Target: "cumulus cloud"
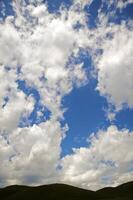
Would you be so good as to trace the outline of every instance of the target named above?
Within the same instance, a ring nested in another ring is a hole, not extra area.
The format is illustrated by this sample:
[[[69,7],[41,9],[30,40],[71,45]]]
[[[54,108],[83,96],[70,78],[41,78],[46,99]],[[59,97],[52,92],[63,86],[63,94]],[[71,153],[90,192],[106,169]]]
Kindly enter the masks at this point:
[[[28,184],[32,185],[43,184],[47,184],[53,182],[57,182],[58,178],[58,169],[57,171],[61,151],[60,147],[61,141],[64,136],[65,132],[67,131],[67,127],[61,128],[60,123],[53,120],[51,120],[37,125],[33,125],[32,127],[18,128],[10,135],[6,136],[2,135],[0,137],[0,145],[1,149],[0,156],[1,168],[0,177],[3,177],[1,185],[16,184]]]
[[[98,82],[96,89],[100,92],[100,94],[106,98],[109,104],[108,118],[114,119],[114,113],[124,108],[125,106],[131,109],[133,108],[133,101],[132,90],[133,86],[132,67],[133,60],[132,59],[133,52],[132,45],[133,47],[132,26],[132,20],[121,20],[121,24],[114,22],[116,21],[115,16],[117,16],[116,10],[120,8],[122,13],[122,10],[133,1],[110,1],[106,5],[107,1],[102,1],[102,4],[98,11],[97,22],[97,27],[89,32],[88,37],[89,42],[87,43],[89,52],[92,56],[95,68],[95,70]],[[108,13],[101,12],[104,6],[107,6]],[[111,110],[114,105],[114,112]],[[116,9],[111,9],[113,5]],[[93,48],[91,47],[93,43]]]
[[[71,184],[81,187],[95,190],[107,186],[115,186],[127,181],[131,181],[133,177],[133,155],[132,151],[133,137],[133,133],[128,131],[127,129],[118,130],[117,126],[111,126],[105,131],[100,131],[96,134],[91,135],[88,140],[88,147],[82,147],[77,149],[73,149],[73,155],[68,155],[62,159],[61,163],[62,167],[62,181]]]
[[[19,121],[21,117],[26,115],[27,116],[33,110],[34,106],[34,100],[31,98],[26,98],[22,92],[18,92],[16,96],[12,96],[14,97],[12,99],[11,96],[9,102],[6,103],[4,107],[2,107],[0,115],[0,124],[1,132],[5,132],[9,133],[11,132],[18,127]]]
[[[60,15],[49,13],[45,4],[40,4],[40,2],[36,2],[36,5],[31,2],[27,5],[25,1],[13,1],[14,16],[8,16],[0,24],[0,84],[0,145],[2,150],[0,153],[1,168],[0,179],[0,185],[17,184],[41,184],[53,182],[58,180],[58,164],[61,152],[61,142],[68,127],[62,127],[60,121],[63,116],[64,109],[62,107],[62,98],[72,90],[75,86],[79,87],[82,85],[86,84],[86,74],[83,68],[83,64],[73,64],[69,62],[70,56],[78,56],[78,50],[82,47],[79,42],[83,35],[78,32],[74,27],[78,20],[84,24],[84,17],[82,12],[80,17],[74,7],[69,11],[64,9],[60,11]],[[47,109],[51,113],[50,120],[42,121],[37,125],[36,121],[34,125],[29,126],[21,122],[23,118],[27,120],[29,115],[35,110],[35,105],[37,100],[35,96],[25,91],[29,88],[35,89],[39,97],[38,103]],[[21,86],[21,82],[25,82],[25,86]],[[20,123],[22,127],[19,126]]]
[[[107,96],[108,100],[117,107],[122,107],[123,104],[127,104],[129,108],[133,108],[133,98],[132,94],[133,84],[133,79],[132,75],[133,73],[132,69],[133,57],[132,58],[133,52],[133,42],[132,31],[131,31],[127,29],[122,26],[118,28],[115,33],[113,39],[110,40],[106,43],[105,41],[103,48],[103,54],[100,58],[98,65],[98,89],[102,95],[103,95]]]
[[[0,25],[0,46],[3,51],[0,51],[1,75],[1,82],[6,78],[6,82],[2,83],[1,90],[1,102],[7,95],[9,88],[17,97],[19,94],[17,83],[18,80],[25,80],[27,87],[33,87],[39,92],[42,104],[46,106],[56,118],[61,117],[61,100],[63,96],[71,91],[73,87],[73,84],[79,86],[86,83],[86,75],[81,65],[72,65],[68,62],[70,57],[74,54],[76,55],[80,46],[79,41],[83,36],[73,27],[77,22],[79,17],[77,13],[73,8],[69,11],[62,10],[60,15],[52,14],[49,13],[45,4],[43,5],[40,4],[36,6],[32,4],[27,5],[17,1],[14,1],[13,6],[16,16],[8,17]],[[8,103],[4,109],[6,110],[9,105],[11,99],[10,97]],[[84,19],[81,14],[80,22],[84,23]],[[78,16],[78,19],[77,19],[73,16]]]
[[[121,9],[121,10],[127,6],[128,5],[132,3],[133,3],[133,0],[129,0],[125,1],[124,0],[116,2],[117,4],[117,8]]]
[[[73,3],[78,6],[82,8],[83,8],[87,5],[89,5],[94,1],[92,0],[83,0],[85,1],[81,0],[74,0]]]
[[[71,92],[74,87],[80,87],[88,83],[88,75],[82,62],[75,63],[73,60],[79,57],[79,53],[83,48],[89,53],[93,60],[94,68],[98,82],[97,88],[101,95],[105,96],[110,104],[115,106],[117,110],[122,109],[125,103],[129,108],[133,108],[133,102],[132,89],[133,85],[132,68],[132,60],[133,47],[132,33],[129,24],[112,25],[107,23],[109,16],[106,17],[99,8],[97,28],[89,30],[87,23],[87,15],[84,11],[84,5],[91,5],[92,1],[83,1],[79,0],[73,1],[73,5],[68,9],[60,8],[59,13],[48,13],[47,4],[41,4],[42,0],[34,1],[20,1],[14,0],[12,6],[15,16],[8,16],[3,20],[0,21],[0,150],[0,164],[1,168],[0,175],[0,185],[3,186],[10,184],[33,184],[33,185],[57,182],[63,182],[76,185],[81,187],[94,189],[109,185],[115,185],[132,179],[132,154],[131,147],[133,143],[132,133],[127,130],[119,130],[114,126],[109,127],[107,131],[99,131],[97,135],[92,135],[88,148],[83,148],[75,149],[73,154],[60,159],[61,151],[61,142],[68,129],[67,125],[62,127],[60,120],[63,118],[64,110],[62,103],[62,98],[66,95]],[[36,107],[37,96],[27,92],[28,88],[37,92],[38,100],[38,104],[47,109],[50,113],[50,117],[45,121],[43,120],[38,123],[36,118],[34,126],[27,123],[20,127],[23,118],[27,119],[33,111],[39,116],[44,115],[44,109],[37,110]],[[114,113],[110,113],[110,118],[114,118]],[[25,86],[21,86],[21,82],[25,82]],[[125,7],[122,4],[116,7]],[[60,170],[60,163],[62,167]]]

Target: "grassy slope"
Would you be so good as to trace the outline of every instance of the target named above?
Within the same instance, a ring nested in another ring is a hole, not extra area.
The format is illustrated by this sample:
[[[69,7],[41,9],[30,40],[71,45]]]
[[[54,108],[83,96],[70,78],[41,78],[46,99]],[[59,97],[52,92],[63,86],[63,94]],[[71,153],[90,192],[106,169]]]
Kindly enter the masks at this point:
[[[124,184],[115,188],[105,188],[100,190],[96,192],[80,189],[75,187],[62,184],[56,184],[41,186],[37,187],[17,186],[11,186],[1,189],[0,190],[0,200],[31,200],[29,199],[36,200],[85,200],[133,200],[133,182],[129,182],[129,183]]]

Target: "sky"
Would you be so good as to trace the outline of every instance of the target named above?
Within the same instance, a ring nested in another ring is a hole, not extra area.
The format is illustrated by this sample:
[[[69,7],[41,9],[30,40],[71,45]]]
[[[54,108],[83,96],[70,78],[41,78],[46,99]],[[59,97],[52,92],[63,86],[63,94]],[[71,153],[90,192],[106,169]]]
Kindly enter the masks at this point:
[[[87,189],[95,190],[109,186],[116,186],[125,182],[133,181],[133,65],[133,0],[31,0],[1,0],[0,3],[0,187],[16,184],[31,185],[37,185],[57,183],[63,183]]]

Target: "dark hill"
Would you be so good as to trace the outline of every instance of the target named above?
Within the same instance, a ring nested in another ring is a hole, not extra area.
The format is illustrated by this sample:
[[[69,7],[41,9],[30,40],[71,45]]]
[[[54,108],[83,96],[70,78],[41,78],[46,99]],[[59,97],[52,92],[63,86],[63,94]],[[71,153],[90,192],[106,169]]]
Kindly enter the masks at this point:
[[[15,185],[13,186],[9,186],[0,190],[0,200],[49,200],[133,200],[133,182],[130,182],[119,186],[115,188],[106,188],[99,190],[95,192],[78,188],[71,186],[63,184],[55,184],[40,186],[36,187],[20,186]]]

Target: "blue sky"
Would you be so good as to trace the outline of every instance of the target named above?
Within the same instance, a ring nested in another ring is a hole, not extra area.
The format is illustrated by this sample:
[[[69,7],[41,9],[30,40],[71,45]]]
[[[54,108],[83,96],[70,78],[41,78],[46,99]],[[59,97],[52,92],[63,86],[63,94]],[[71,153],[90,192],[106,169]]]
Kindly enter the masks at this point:
[[[132,67],[132,37],[133,1],[114,1],[113,3],[102,0],[83,1],[79,0],[74,1],[70,0],[24,1],[0,1],[0,30],[1,34],[0,47],[0,61],[1,69],[0,74],[1,80],[1,107],[0,136],[2,141],[0,144],[5,145],[4,141],[8,140],[7,152],[2,154],[4,159],[9,161],[9,165],[13,174],[13,178],[10,173],[7,178],[2,174],[6,173],[6,168],[0,176],[0,185],[20,183],[34,185],[61,181],[70,184],[86,188],[96,189],[103,187],[107,184],[108,176],[102,172],[102,177],[97,177],[97,181],[93,186],[93,173],[92,176],[92,186],[87,182],[88,178],[82,183],[78,178],[73,182],[75,175],[73,170],[77,164],[77,172],[89,173],[95,169],[99,169],[104,166],[112,168],[112,178],[109,178],[109,185],[119,184],[123,179],[128,181],[129,168],[133,169],[132,164],[133,156],[129,155],[129,160],[121,165],[125,166],[126,171],[121,167],[116,175],[117,164],[123,162],[115,157],[110,150],[109,156],[99,152],[102,147],[108,148],[107,141],[111,150],[117,147],[111,142],[115,139],[122,152],[124,147],[126,153],[131,151],[133,126],[133,101],[132,90],[133,86]],[[91,168],[85,164],[80,163],[80,157],[95,165]],[[22,174],[21,181],[14,169],[19,166]],[[23,163],[23,160],[28,160],[24,167],[25,171],[23,173],[21,163],[16,161],[20,159]],[[54,177],[58,177],[56,169],[61,167],[60,180]],[[39,171],[47,170],[49,167],[49,171],[44,175],[40,174]],[[94,158],[96,154],[98,164],[95,166],[96,160],[91,160],[91,156]],[[33,173],[26,175],[29,168]],[[116,180],[117,175],[120,176],[121,180]],[[40,168],[39,161],[43,163]],[[79,159],[78,164],[74,163]],[[128,137],[131,133],[131,139]],[[36,163],[35,167],[32,161]],[[36,180],[31,183],[30,180]]]

